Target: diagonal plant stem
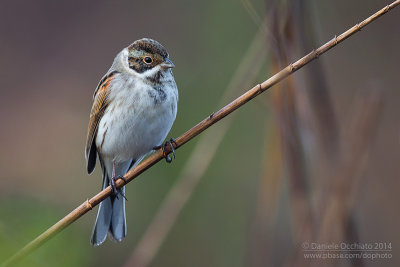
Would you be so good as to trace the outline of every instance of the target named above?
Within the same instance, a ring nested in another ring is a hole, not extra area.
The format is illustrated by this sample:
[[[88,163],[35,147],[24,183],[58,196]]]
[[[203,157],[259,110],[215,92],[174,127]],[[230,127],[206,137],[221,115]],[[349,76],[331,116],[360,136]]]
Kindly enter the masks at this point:
[[[396,0],[346,31],[323,45],[280,71],[264,82],[255,86],[239,97],[218,111],[213,113],[188,131],[176,139],[175,149],[180,147],[198,135],[209,127],[222,119],[254,98],[307,64],[359,31],[370,23],[388,12],[400,4],[400,0]],[[79,218],[112,194],[111,186],[109,186],[103,190],[89,200],[89,199],[84,202],[62,219],[32,241],[5,262],[2,264],[5,266],[13,264],[20,259],[40,246]],[[141,162],[138,166],[124,175],[127,184],[142,173],[164,158],[163,151],[160,149]],[[117,190],[125,185],[125,181],[119,179],[116,183]],[[168,147],[165,152],[168,154],[172,151]]]

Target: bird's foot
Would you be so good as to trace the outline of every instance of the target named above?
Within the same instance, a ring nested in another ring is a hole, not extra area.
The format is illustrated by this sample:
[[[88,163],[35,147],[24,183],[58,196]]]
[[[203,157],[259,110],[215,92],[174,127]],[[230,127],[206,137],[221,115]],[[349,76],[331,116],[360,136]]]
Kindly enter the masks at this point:
[[[177,144],[174,138],[169,139],[171,140],[165,142],[162,146],[163,151],[163,155],[167,163],[171,163],[172,162],[172,158],[166,153],[166,147],[169,146],[173,155],[173,159],[175,159],[175,150],[174,145],[177,146]]]
[[[121,189],[117,189],[116,186],[116,181],[120,179],[122,179],[126,185],[127,181],[126,180],[123,176],[120,176],[116,177],[112,177],[110,183],[112,193],[114,193],[118,199],[118,195],[120,195],[127,200],[127,199],[124,194],[123,194]]]

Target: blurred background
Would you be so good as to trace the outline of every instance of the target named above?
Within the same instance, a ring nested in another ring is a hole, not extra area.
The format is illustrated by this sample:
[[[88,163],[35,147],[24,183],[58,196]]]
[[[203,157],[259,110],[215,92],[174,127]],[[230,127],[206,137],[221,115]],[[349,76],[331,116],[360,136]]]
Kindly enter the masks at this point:
[[[400,8],[397,8],[254,100],[178,150],[176,160],[171,164],[161,162],[127,185],[127,206],[128,236],[121,244],[108,241],[101,247],[91,247],[89,240],[97,209],[91,211],[19,263],[18,266],[319,266],[399,266],[400,217],[398,211],[400,180],[399,84],[398,80],[400,36],[398,31]],[[4,1],[0,2],[1,103],[0,108],[1,137],[0,222],[0,263],[5,260],[84,201],[101,189],[101,172],[98,165],[94,175],[88,176],[85,170],[84,147],[93,91],[119,51],[135,40],[144,37],[156,39],[166,47],[176,67],[174,72],[180,95],[178,116],[169,136],[176,137],[256,84],[265,80],[282,68],[346,30],[388,3],[379,0],[357,1],[277,1],[273,0],[155,1]],[[313,243],[392,243],[391,259],[315,260],[305,259],[304,247]]]

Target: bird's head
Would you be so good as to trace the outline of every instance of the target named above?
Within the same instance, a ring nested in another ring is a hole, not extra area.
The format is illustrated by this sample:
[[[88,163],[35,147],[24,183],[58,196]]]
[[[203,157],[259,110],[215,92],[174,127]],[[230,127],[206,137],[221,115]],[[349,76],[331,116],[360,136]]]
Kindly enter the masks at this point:
[[[133,70],[135,72],[140,76],[151,77],[155,75],[160,72],[165,72],[169,70],[175,66],[169,58],[169,55],[165,48],[161,44],[154,40],[145,38],[133,42],[127,49],[127,57],[129,69]]]

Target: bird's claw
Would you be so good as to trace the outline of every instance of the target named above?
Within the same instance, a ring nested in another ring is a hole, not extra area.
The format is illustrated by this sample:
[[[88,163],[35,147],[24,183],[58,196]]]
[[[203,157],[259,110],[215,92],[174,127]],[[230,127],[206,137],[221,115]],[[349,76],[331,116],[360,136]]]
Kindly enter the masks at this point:
[[[163,151],[163,155],[167,163],[171,163],[172,162],[172,158],[166,153],[166,149],[167,145],[169,146],[173,155],[173,159],[175,159],[175,149],[173,144],[175,144],[176,147],[177,145],[177,144],[174,138],[171,138],[169,141],[165,142],[162,146]]]
[[[116,196],[118,199],[118,195],[121,195],[126,201],[127,199],[124,194],[123,194],[121,189],[117,189],[116,186],[116,181],[120,179],[122,179],[126,185],[127,181],[126,180],[123,176],[120,176],[116,177],[112,177],[110,183],[111,190]]]

